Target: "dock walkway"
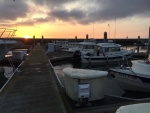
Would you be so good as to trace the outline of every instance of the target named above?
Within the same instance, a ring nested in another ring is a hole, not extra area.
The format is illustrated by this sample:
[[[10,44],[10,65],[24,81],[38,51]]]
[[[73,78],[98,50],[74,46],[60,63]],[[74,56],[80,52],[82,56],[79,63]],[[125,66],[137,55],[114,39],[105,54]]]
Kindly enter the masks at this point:
[[[35,46],[28,57],[26,59],[22,66],[21,65],[22,68],[17,71],[5,87],[0,93],[0,113],[66,113],[66,110],[60,96],[59,91],[57,87],[57,85],[55,81],[55,77],[48,60],[48,57],[46,56],[44,51],[41,46]]]

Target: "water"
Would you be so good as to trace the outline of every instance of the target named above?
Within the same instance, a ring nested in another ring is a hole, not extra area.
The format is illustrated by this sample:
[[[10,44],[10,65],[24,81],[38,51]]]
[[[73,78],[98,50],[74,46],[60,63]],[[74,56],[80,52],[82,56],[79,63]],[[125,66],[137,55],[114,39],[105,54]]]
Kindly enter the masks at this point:
[[[4,65],[5,73],[4,71],[4,76],[9,79],[12,75],[13,73],[13,67],[5,66]]]
[[[8,65],[4,64],[6,65],[2,64],[0,66],[1,67],[5,68],[4,69],[4,74],[1,73],[0,78],[1,78],[0,81],[0,90],[6,82],[12,77],[14,72],[14,68],[11,66],[7,64]],[[18,65],[15,65],[15,67],[18,67]]]

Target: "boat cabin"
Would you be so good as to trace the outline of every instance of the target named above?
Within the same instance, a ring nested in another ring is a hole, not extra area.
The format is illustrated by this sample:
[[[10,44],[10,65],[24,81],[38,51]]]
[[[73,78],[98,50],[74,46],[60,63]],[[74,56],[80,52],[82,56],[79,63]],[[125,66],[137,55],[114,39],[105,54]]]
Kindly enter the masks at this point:
[[[78,46],[82,52],[93,52],[94,48],[95,50],[96,44],[97,43],[91,42],[82,42],[78,44]]]
[[[101,52],[107,52],[105,53],[110,52],[116,52],[120,51],[121,44],[120,46],[120,44],[112,43],[98,43],[97,46],[96,50],[97,48],[97,52],[99,50]]]

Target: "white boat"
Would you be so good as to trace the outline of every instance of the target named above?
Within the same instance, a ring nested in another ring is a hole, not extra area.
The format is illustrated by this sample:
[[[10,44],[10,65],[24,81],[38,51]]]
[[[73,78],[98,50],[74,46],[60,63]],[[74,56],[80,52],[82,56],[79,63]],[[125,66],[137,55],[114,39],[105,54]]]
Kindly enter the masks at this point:
[[[132,67],[126,67],[122,66],[122,67],[111,68],[109,71],[112,76],[113,76],[119,87],[123,89],[123,90],[130,91],[145,92],[149,92],[150,94],[150,62],[138,61],[132,61]]]
[[[116,81],[121,88],[125,90],[136,91],[142,92],[146,92],[150,93],[150,63],[149,59],[145,59],[147,60],[132,61],[132,67],[126,67],[122,66],[117,68],[111,68],[109,72],[110,72],[111,75],[113,75]],[[149,31],[149,36],[148,45],[150,44],[150,33]],[[148,47],[147,48],[147,52],[149,55],[149,52],[150,48]],[[149,30],[150,32],[150,27]]]
[[[93,52],[85,52],[85,51],[81,53],[81,62],[84,63],[106,63],[114,61],[118,61],[118,60],[123,58],[124,57],[128,57],[133,55],[131,54],[133,54],[135,50],[132,49],[132,50],[121,49],[121,45],[120,44],[112,43],[99,43],[95,46],[97,47],[94,47]]]
[[[8,51],[13,48],[14,45],[18,44],[18,42],[11,39],[12,38],[15,36],[15,32],[18,30],[14,29],[0,28],[0,61],[4,56],[5,58],[5,53],[6,55]],[[2,38],[3,36],[3,40]]]
[[[96,41],[93,39],[87,39],[83,41],[83,42],[71,44],[71,45],[75,45],[72,47],[72,46],[67,50],[65,51],[69,52],[73,52],[73,53],[77,51],[84,52],[82,51],[87,52],[93,52],[94,48],[95,44],[96,46]]]
[[[137,103],[139,104],[134,104],[122,106],[121,107],[117,109],[116,113],[149,113],[150,111],[150,103]]]
[[[11,40],[0,40],[0,61],[2,59],[9,50],[13,48],[13,45],[14,47],[17,43],[17,41]]]

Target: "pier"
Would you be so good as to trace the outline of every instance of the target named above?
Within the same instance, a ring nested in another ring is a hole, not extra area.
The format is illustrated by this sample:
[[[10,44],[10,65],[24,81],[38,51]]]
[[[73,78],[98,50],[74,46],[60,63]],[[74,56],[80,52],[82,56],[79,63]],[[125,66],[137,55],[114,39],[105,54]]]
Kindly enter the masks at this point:
[[[1,89],[0,96],[0,113],[66,113],[66,110],[58,90],[57,84],[55,80],[55,76],[50,64],[49,63],[48,57],[46,56],[45,52],[41,46],[35,46],[31,52],[26,58],[25,62],[19,68],[2,90]]]

